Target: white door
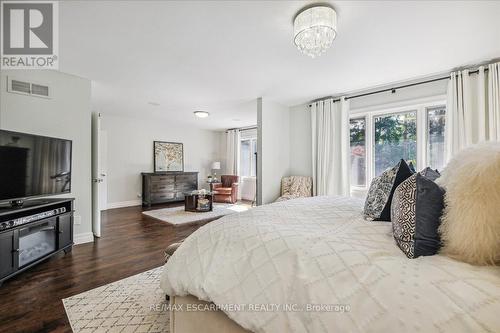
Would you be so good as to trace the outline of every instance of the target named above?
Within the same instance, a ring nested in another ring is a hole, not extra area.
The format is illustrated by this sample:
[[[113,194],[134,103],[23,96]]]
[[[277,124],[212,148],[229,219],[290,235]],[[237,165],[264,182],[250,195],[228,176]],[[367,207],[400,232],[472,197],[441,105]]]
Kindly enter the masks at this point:
[[[107,210],[107,141],[108,143],[107,136],[107,132],[101,129],[99,137],[99,160],[100,170],[99,174],[102,181],[99,186],[100,193],[99,194],[99,205],[100,211]]]
[[[95,236],[100,238],[101,234],[101,220],[100,201],[101,187],[103,182],[101,174],[100,158],[101,154],[100,152],[101,148],[100,139],[101,131],[101,117],[100,113],[94,112],[92,114],[92,229]]]

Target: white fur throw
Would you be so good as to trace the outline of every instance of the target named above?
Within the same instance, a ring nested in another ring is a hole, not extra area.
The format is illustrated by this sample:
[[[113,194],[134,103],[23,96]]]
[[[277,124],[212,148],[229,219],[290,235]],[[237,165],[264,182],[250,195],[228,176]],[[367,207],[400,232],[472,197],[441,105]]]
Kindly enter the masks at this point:
[[[439,229],[443,244],[442,253],[456,259],[477,265],[494,265],[500,263],[500,143],[489,143],[474,146],[466,149],[457,154],[447,165],[437,182],[446,189],[445,200],[445,209]]]

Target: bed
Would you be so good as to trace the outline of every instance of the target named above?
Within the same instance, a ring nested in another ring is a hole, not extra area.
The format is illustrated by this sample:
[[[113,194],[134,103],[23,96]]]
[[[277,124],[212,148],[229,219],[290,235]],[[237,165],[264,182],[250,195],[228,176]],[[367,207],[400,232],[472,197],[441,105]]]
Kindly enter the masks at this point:
[[[248,332],[379,332],[396,331],[449,332],[500,332],[500,268],[472,266],[440,255],[408,259],[395,244],[392,236],[391,223],[365,221],[362,216],[363,202],[358,199],[341,197],[313,197],[275,203],[225,217],[204,226],[187,238],[166,264],[161,279],[161,287],[171,298],[172,304],[194,303],[217,306],[207,311],[171,311],[171,333],[182,333],[199,331],[235,333]]]

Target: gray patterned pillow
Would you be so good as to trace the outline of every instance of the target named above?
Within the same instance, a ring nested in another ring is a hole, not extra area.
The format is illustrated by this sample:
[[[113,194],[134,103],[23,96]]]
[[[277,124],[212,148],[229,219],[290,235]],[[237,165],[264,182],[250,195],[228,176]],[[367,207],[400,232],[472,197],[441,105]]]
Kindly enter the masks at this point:
[[[420,172],[420,174],[430,180],[435,181],[441,176],[438,170],[434,170],[429,167],[426,167],[425,169]]]
[[[426,169],[420,173],[414,174],[401,183],[396,189],[392,198],[391,211],[391,218],[393,229],[393,235],[396,242],[399,247],[405,254],[409,258],[416,258],[420,256],[433,255],[437,253],[440,247],[440,237],[438,231],[440,220],[444,206],[444,190],[436,184],[434,181],[440,174],[430,169]]]
[[[379,176],[374,178],[371,183],[365,202],[364,211],[364,217],[367,219],[376,219],[380,217],[383,210],[389,198],[399,166],[399,162],[397,165],[392,168],[386,170]]]

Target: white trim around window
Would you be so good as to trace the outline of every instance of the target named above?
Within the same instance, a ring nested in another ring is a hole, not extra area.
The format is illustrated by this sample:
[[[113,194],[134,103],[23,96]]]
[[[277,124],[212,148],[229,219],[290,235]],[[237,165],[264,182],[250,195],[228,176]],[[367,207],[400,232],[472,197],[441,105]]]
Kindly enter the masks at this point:
[[[431,108],[442,106],[446,106],[446,94],[432,97],[412,100],[399,103],[394,103],[374,106],[367,108],[353,109],[350,113],[350,119],[354,119],[365,118],[366,172],[366,186],[351,186],[351,191],[354,196],[362,195],[366,193],[373,178],[375,173],[374,152],[374,141],[375,125],[374,118],[380,116],[416,111],[417,121],[417,170],[421,170],[428,165],[427,156],[428,138],[427,134],[428,130],[428,115],[427,110]]]
[[[256,177],[256,158],[255,154],[257,149],[257,137],[249,136],[240,138],[240,152],[239,161],[240,165],[239,172],[238,176],[240,176],[240,183],[244,177]],[[243,166],[242,159],[242,153],[243,149],[241,147],[242,143],[246,141],[250,142],[249,143],[248,160],[247,160],[249,164],[247,166]],[[249,174],[243,174],[243,170],[248,167]]]

